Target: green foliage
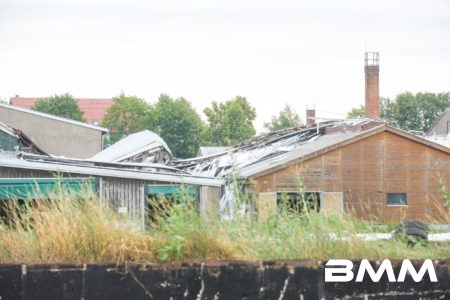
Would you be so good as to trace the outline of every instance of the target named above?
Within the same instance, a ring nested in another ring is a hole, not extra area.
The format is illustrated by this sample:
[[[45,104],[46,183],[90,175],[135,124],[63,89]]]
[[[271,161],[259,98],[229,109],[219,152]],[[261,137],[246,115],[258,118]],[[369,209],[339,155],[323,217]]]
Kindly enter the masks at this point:
[[[388,98],[380,97],[380,115],[381,119],[395,121],[395,117],[397,114],[397,107],[396,102]]]
[[[197,259],[297,259],[326,259],[331,257],[354,258],[388,258],[392,259],[434,257],[448,254],[448,243],[437,244],[418,244],[412,248],[401,240],[393,240],[366,241],[355,234],[362,232],[372,233],[381,231],[368,222],[357,219],[350,215],[341,216],[334,214],[327,214],[311,211],[307,215],[303,212],[296,212],[286,206],[282,206],[272,212],[266,220],[257,220],[237,216],[231,220],[225,221],[202,218],[197,212],[195,206],[183,205],[178,204],[176,208],[172,209],[169,217],[162,218],[151,228],[149,232],[157,242],[160,255],[159,259],[165,261],[179,261]]]
[[[417,93],[415,97],[418,103],[423,121],[423,125],[422,130],[427,131],[430,129],[434,122],[445,109],[450,106],[450,92],[445,93],[441,93],[437,94],[429,93]]]
[[[253,137],[256,132],[253,123],[256,117],[256,110],[250,104],[245,97],[237,96],[237,97],[224,103],[218,103],[215,101],[212,102],[212,107],[204,109],[204,112],[208,120],[208,125],[206,131],[205,138],[208,144],[218,146],[230,146]]]
[[[190,102],[181,97],[174,100],[166,94],[161,94],[158,101],[151,112],[148,125],[150,129],[160,135],[168,145],[175,157],[185,158],[195,156],[200,145],[201,135],[204,129],[204,125],[199,115],[192,106]]]
[[[414,95],[410,92],[407,92],[397,95],[395,102],[396,102],[396,119],[395,119],[397,123],[402,129],[407,130],[422,130],[422,118],[420,113],[420,108],[416,99]]]
[[[364,117],[365,115],[365,106],[361,104],[359,108],[352,108],[352,110],[351,111],[347,113],[347,117],[351,118]]]
[[[122,92],[121,94],[113,98],[113,104],[108,110],[102,122],[102,126],[103,126],[109,129],[109,143],[113,143],[130,134],[144,130],[147,126],[150,110],[151,112],[151,106],[144,100],[135,96],[126,95]]]
[[[31,109],[42,112],[74,120],[79,121],[85,122],[86,121],[83,117],[83,113],[80,109],[76,100],[68,93],[60,95],[55,95],[46,99],[40,99],[35,102]]]
[[[398,124],[401,129],[408,130],[422,131],[425,132],[429,130],[434,122],[445,109],[450,106],[450,92],[434,94],[435,93],[418,93],[414,95],[410,92],[404,92],[404,93],[397,95],[395,100],[393,101],[387,98],[382,98],[380,108],[381,118],[394,121]]]
[[[300,118],[293,108],[286,104],[284,110],[280,111],[278,116],[272,116],[271,121],[267,123],[264,124],[264,127],[271,132],[272,132],[286,128],[297,127],[302,126],[302,123]]]

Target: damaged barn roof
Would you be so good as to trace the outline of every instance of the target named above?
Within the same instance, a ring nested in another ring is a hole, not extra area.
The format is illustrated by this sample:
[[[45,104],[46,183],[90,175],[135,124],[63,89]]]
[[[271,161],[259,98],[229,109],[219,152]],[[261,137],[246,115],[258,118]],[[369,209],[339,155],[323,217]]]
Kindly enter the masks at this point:
[[[384,130],[388,130],[425,144],[429,145],[449,153],[449,149],[395,128],[388,126],[384,122],[361,118],[319,123],[317,127],[301,128],[291,128],[260,136],[244,142],[220,153],[208,156],[182,160],[175,160],[171,162],[172,165],[198,175],[222,178],[234,171],[242,179],[261,176],[270,170],[283,167],[287,163],[299,159],[306,159],[319,154],[377,133]]]
[[[138,162],[161,163],[165,163],[171,159],[172,159],[172,154],[168,146],[160,136],[149,130],[145,130],[140,132],[132,134],[124,138],[90,158],[92,161],[115,162]]]

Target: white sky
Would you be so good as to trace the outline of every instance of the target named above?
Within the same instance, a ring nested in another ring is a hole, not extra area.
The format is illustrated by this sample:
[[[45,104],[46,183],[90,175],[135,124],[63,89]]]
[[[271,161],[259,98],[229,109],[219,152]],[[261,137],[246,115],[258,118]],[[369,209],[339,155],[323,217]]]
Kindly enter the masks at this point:
[[[154,0],[141,1],[135,0],[0,0],[0,98],[6,100],[17,94],[24,97],[41,97],[68,92],[75,97],[91,97],[108,98],[118,95],[121,91],[155,102],[161,92],[174,97],[182,96],[191,101],[199,113],[214,100],[225,101],[238,95],[245,96],[257,110],[257,130],[287,103],[293,106],[305,121],[304,111],[307,103],[315,103],[318,116],[342,118],[350,109],[364,103],[364,82],[363,61],[364,51],[380,51],[380,96],[395,98],[396,94],[406,91],[418,92],[422,91],[439,92],[450,91],[450,0],[340,0],[307,1],[293,0],[218,0]]]

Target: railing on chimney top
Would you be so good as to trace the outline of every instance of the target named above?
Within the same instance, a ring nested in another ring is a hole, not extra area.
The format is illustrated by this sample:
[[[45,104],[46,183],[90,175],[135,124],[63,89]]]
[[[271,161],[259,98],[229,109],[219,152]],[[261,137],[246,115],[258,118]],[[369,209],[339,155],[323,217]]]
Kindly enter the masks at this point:
[[[379,64],[379,52],[365,52],[365,65],[368,66],[378,66]]]

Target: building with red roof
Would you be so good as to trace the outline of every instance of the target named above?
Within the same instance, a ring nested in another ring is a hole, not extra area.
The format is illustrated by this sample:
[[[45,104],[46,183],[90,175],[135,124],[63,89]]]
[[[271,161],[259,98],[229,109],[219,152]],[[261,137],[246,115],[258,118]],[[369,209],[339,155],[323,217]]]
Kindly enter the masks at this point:
[[[85,118],[88,123],[95,125],[100,125],[108,109],[112,105],[113,99],[87,98],[75,98],[78,102],[79,107],[84,113],[83,117]],[[43,98],[21,97],[16,96],[10,98],[10,105],[16,106],[27,109],[31,109],[35,102],[40,99],[45,99]]]

